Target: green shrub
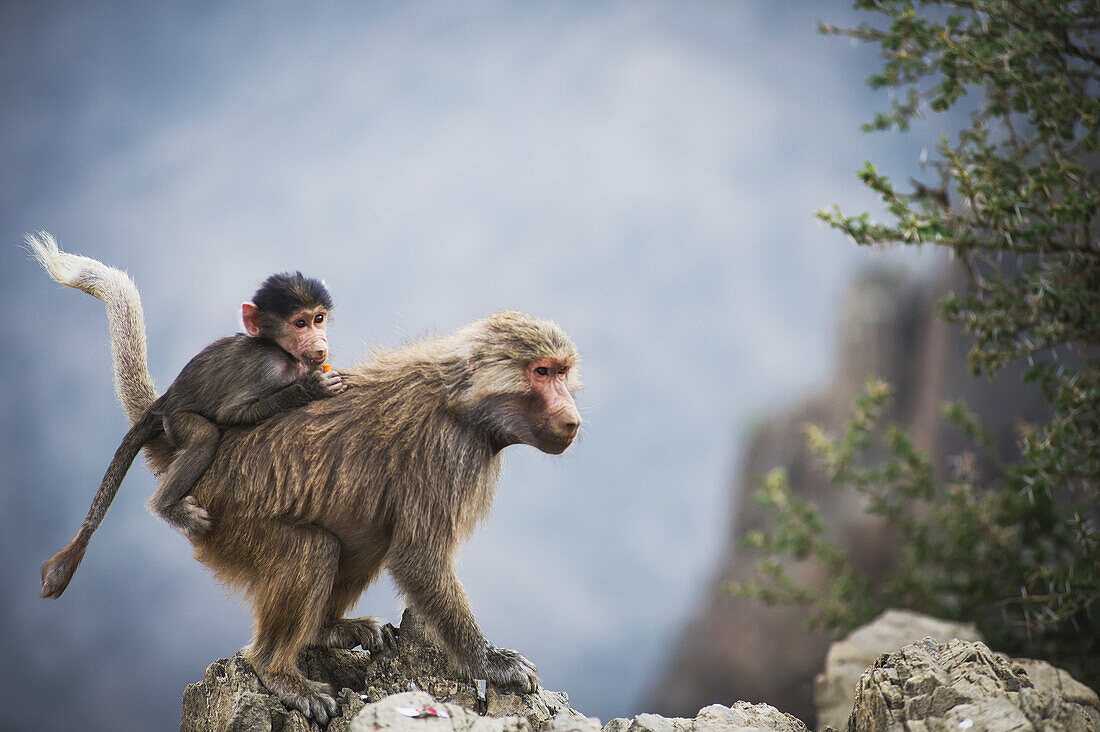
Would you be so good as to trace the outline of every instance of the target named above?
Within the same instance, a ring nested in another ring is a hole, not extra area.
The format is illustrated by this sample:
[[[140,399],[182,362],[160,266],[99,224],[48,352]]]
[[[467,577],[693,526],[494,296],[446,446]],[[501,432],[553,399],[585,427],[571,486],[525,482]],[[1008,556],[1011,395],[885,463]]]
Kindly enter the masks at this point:
[[[741,596],[810,607],[812,623],[843,634],[887,606],[902,606],[947,618],[973,620],[995,649],[1050,660],[1096,688],[1100,683],[1100,261],[1100,2],[1056,2],[1049,0],[974,0],[970,2],[859,1],[855,7],[879,14],[880,21],[845,30],[822,25],[822,31],[878,44],[885,66],[868,83],[905,91],[865,129],[903,131],[924,113],[945,113],[966,96],[974,109],[969,123],[952,141],[946,136],[905,193],[868,163],[858,175],[884,202],[889,222],[875,222],[867,213],[849,217],[836,208],[816,215],[860,245],[931,245],[949,248],[967,272],[969,288],[940,302],[941,315],[974,337],[968,362],[974,375],[991,375],[1011,361],[1026,360],[1025,380],[1037,382],[1051,408],[1049,421],[1034,425],[1021,439],[1018,460],[1004,465],[975,417],[961,404],[946,404],[943,414],[997,465],[994,476],[977,476],[973,452],[955,457],[953,476],[945,483],[901,428],[880,423],[892,391],[886,384],[872,381],[840,437],[810,427],[808,439],[838,489],[854,489],[864,496],[867,509],[895,526],[899,539],[897,567],[874,581],[855,572],[842,550],[828,540],[816,508],[792,495],[781,470],[765,477],[759,499],[775,517],[775,530],[743,536],[744,544],[762,551],[760,580],[733,587]],[[797,586],[785,570],[788,560],[819,560],[828,570],[832,585],[820,596]]]

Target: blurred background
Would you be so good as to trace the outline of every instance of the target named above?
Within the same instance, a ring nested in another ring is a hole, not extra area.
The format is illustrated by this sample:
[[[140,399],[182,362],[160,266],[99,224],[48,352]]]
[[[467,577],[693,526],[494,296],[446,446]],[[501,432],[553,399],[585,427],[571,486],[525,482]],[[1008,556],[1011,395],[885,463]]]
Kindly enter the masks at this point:
[[[874,50],[817,34],[815,22],[856,23],[847,2],[665,2],[298,3],[4,3],[0,8],[0,438],[0,674],[12,728],[163,729],[178,725],[182,688],[249,641],[248,610],[192,559],[186,541],[143,508],[154,481],[142,465],[132,470],[72,585],[58,602],[39,600],[39,566],[73,536],[127,423],[113,395],[106,321],[101,302],[53,283],[20,246],[24,232],[47,229],[65,248],[128,270],[143,294],[152,374],[161,390],[205,343],[239,328],[239,306],[271,272],[297,269],[325,279],[338,303],[330,336],[336,368],[353,363],[375,344],[395,345],[426,332],[446,332],[500,308],[519,309],[560,322],[584,355],[583,438],[561,458],[510,448],[492,516],[463,550],[458,568],[486,637],[535,661],[545,687],[569,692],[574,708],[603,719],[654,710],[653,692],[728,542],[734,485],[748,435],[763,418],[811,396],[832,378],[843,293],[871,262],[919,273],[933,269],[933,257],[862,251],[813,219],[812,211],[837,203],[849,211],[880,210],[854,174],[870,158],[886,173],[909,170],[940,132],[875,137],[858,130],[886,100],[863,83],[878,64]],[[365,594],[358,611],[399,620],[400,601],[388,579]]]

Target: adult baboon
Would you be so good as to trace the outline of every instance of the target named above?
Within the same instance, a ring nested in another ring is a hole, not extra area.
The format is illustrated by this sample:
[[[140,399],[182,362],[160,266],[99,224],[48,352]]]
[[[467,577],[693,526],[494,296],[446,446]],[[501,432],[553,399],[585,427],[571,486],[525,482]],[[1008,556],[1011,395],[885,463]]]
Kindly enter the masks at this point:
[[[500,312],[446,337],[427,338],[399,349],[375,351],[372,360],[342,373],[350,389],[343,395],[275,415],[256,427],[226,429],[211,466],[192,490],[196,499],[219,519],[210,533],[192,538],[196,557],[228,584],[244,591],[253,607],[255,633],[249,654],[266,686],[286,703],[323,723],[337,711],[331,689],[305,678],[297,667],[298,653],[307,644],[378,649],[384,640],[378,618],[342,618],[382,568],[387,568],[410,604],[422,614],[463,674],[533,691],[537,684],[536,667],[515,651],[494,647],[482,636],[453,567],[453,551],[489,511],[501,463],[500,450],[522,442],[554,455],[563,452],[575,438],[581,421],[571,395],[579,386],[576,348],[556,324],[516,312]],[[119,397],[132,421],[155,397],[145,362],[144,329],[136,288],[124,275],[93,260],[61,254],[63,265],[49,269],[56,279],[97,296],[108,305]],[[149,444],[155,468],[163,445]]]

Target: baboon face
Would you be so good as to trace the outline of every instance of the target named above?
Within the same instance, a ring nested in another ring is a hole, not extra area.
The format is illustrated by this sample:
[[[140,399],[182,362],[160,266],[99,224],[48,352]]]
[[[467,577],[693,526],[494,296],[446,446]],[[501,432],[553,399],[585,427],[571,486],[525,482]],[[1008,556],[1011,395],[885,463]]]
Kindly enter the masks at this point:
[[[304,309],[292,314],[287,318],[277,341],[281,347],[310,368],[320,368],[328,356],[328,343],[326,334],[328,311],[324,307],[318,306],[313,308]]]
[[[276,343],[307,369],[320,369],[328,355],[327,327],[329,310],[321,304],[295,310],[284,317],[262,310],[253,303],[242,303],[242,321],[249,336],[266,338]]]
[[[530,439],[524,441],[549,454],[560,454],[568,448],[578,433],[581,419],[572,396],[568,388],[568,380],[571,363],[553,358],[540,358],[528,365],[525,372],[531,394],[528,404],[528,419],[531,429]]]

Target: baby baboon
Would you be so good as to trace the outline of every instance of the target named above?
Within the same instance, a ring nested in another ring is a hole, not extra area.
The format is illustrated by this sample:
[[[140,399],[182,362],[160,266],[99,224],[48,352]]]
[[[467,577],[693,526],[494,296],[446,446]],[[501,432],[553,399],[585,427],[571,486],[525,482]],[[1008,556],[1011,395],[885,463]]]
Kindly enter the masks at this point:
[[[42,566],[42,597],[59,597],[71,579],[129,467],[142,446],[163,434],[175,449],[171,463],[161,485],[148,502],[152,510],[188,536],[210,531],[210,514],[187,493],[210,464],[220,436],[219,427],[255,424],[278,412],[343,392],[347,388],[338,373],[320,371],[328,351],[325,332],[332,301],[323,283],[297,273],[269,276],[257,291],[252,302],[241,305],[246,332],[217,340],[191,359],[165,393],[148,408],[123,438],[76,538]],[[48,269],[63,256],[52,237],[26,237],[33,253]]]
[[[254,427],[226,428],[211,465],[192,490],[196,499],[219,518],[210,533],[191,537],[196,556],[225,582],[244,591],[253,607],[256,634],[248,652],[265,685],[288,705],[324,723],[338,710],[330,689],[304,677],[297,665],[298,652],[307,645],[378,648],[384,643],[379,619],[342,617],[383,568],[388,569],[410,604],[422,614],[463,674],[532,692],[537,686],[536,668],[518,653],[491,645],[480,632],[453,566],[454,550],[489,512],[505,446],[523,443],[555,455],[564,451],[577,435],[581,420],[571,395],[579,386],[576,349],[557,325],[518,312],[501,312],[464,328],[451,336],[426,339],[392,351],[376,351],[372,360],[344,373],[348,394],[278,414]],[[120,399],[131,418],[150,397],[139,303],[134,285],[98,262],[81,258],[66,261],[76,272],[66,283],[99,282],[87,290],[107,303]],[[148,445],[157,460],[158,443]]]

